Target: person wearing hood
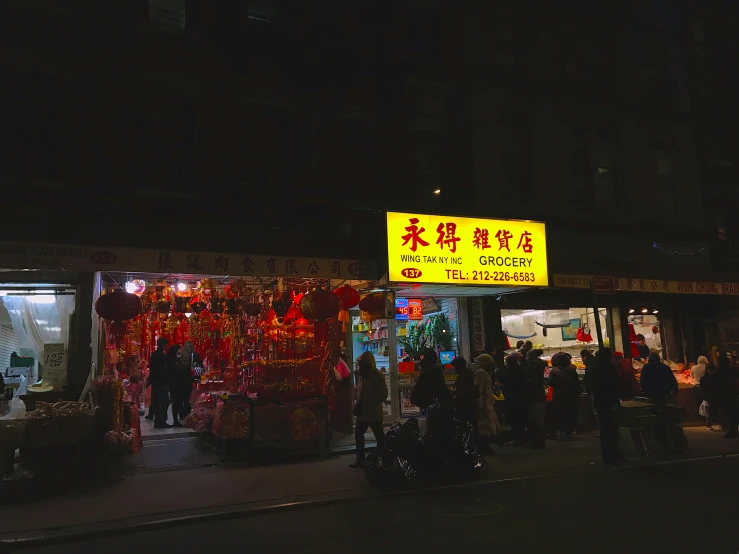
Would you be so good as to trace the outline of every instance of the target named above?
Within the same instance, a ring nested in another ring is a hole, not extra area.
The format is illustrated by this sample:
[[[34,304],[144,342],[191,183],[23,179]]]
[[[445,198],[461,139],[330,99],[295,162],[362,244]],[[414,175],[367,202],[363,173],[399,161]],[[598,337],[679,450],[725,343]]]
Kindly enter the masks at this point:
[[[383,404],[386,400],[388,392],[385,377],[376,367],[375,360],[371,352],[363,352],[358,359],[359,382],[356,393],[356,400],[353,413],[356,417],[355,431],[356,451],[356,462],[349,467],[360,468],[364,466],[365,458],[365,434],[370,428],[376,439],[378,449],[382,449],[384,445],[383,421],[384,417]]]
[[[492,377],[495,367],[495,363],[493,357],[488,354],[482,354],[476,358],[476,366],[474,372],[474,378],[476,393],[476,400],[475,404],[477,423],[477,429],[480,446],[483,451],[490,451],[490,439],[498,434],[499,430],[499,425],[494,405],[493,394],[493,381]]]
[[[544,372],[547,366],[546,362],[540,358],[543,354],[543,350],[538,349],[529,350],[526,366],[525,365],[529,406],[528,414],[529,428],[532,448],[544,448],[546,444],[545,411],[546,413],[546,394],[544,384]]]
[[[515,353],[506,357],[504,369],[500,371],[499,375],[506,404],[506,411],[513,435],[513,445],[522,447],[527,441],[526,431],[528,423],[528,416],[529,404],[527,378],[525,370],[521,365],[519,355]]]
[[[442,368],[435,350],[429,348],[424,351],[421,361],[421,371],[411,394],[411,402],[422,409],[426,409],[433,404],[437,403],[443,406],[449,406],[453,404],[453,399],[444,379]]]
[[[642,393],[641,388],[636,377],[636,373],[630,360],[625,359],[622,352],[614,352],[612,356],[612,364],[616,371],[620,399],[625,401],[630,400]]]
[[[690,373],[692,379],[699,383],[706,373],[708,362],[707,356],[699,356],[696,364],[691,368]]]
[[[713,431],[712,421],[717,421],[720,410],[719,398],[721,393],[717,376],[717,368],[711,364],[709,364],[704,375],[700,381],[699,386],[702,401],[699,410],[700,414],[703,407],[703,413],[706,420],[706,428]]]
[[[669,401],[671,396],[677,392],[678,388],[678,383],[670,367],[663,363],[660,358],[657,352],[650,354],[648,363],[642,368],[640,384],[644,394],[658,404],[663,404]]]
[[[563,351],[552,356],[553,369],[550,374],[549,383],[553,390],[552,407],[555,412],[558,430],[568,439],[576,431],[579,406],[580,386],[578,374],[571,362],[571,356]]]

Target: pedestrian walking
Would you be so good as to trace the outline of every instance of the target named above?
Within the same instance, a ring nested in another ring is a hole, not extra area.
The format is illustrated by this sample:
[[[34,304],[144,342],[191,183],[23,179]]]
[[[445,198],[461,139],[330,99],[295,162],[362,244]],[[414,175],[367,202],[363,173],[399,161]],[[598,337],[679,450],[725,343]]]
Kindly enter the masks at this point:
[[[579,408],[580,386],[579,379],[576,369],[571,362],[571,356],[561,351],[552,357],[553,368],[550,374],[549,383],[553,390],[551,406],[555,413],[558,431],[568,439],[577,431],[577,416]],[[555,435],[550,438],[557,438]]]
[[[483,452],[492,452],[491,439],[499,434],[499,424],[493,398],[493,381],[492,377],[495,367],[494,358],[488,354],[482,354],[476,358],[476,365],[474,373],[474,378],[476,394],[476,400],[475,404],[478,434],[479,440],[478,444]]]
[[[349,467],[356,468],[364,467],[365,457],[365,434],[370,428],[376,438],[378,450],[384,448],[383,417],[384,419],[383,404],[387,397],[387,387],[384,375],[377,369],[374,357],[371,352],[364,352],[358,359],[359,383],[357,389],[354,410],[355,420],[356,461]]]
[[[546,413],[546,393],[544,385],[544,372],[547,366],[546,362],[540,358],[543,354],[543,351],[539,349],[533,349],[528,353],[528,357],[525,369],[526,373],[529,408],[528,414],[529,432],[532,448],[544,448],[546,444],[545,411]]]

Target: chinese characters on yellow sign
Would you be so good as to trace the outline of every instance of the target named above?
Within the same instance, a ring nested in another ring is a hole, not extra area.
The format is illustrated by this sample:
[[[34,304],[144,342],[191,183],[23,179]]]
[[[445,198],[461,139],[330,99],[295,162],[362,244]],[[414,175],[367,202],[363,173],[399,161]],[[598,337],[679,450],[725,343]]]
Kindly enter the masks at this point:
[[[389,268],[389,281],[405,282],[505,286],[548,286],[548,278],[545,224],[533,222],[465,218],[459,217],[388,212],[387,221]]]

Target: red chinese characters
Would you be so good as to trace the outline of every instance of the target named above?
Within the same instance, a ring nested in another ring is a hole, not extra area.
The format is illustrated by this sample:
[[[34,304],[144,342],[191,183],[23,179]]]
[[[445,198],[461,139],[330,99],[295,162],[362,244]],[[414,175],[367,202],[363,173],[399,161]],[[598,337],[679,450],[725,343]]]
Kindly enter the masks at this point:
[[[474,230],[473,239],[473,245],[477,248],[482,250],[487,249],[491,247],[489,243],[489,231],[486,229],[480,229],[479,227]]]
[[[499,244],[499,250],[502,250],[504,247],[509,253],[510,251],[509,244],[509,240],[514,236],[510,231],[506,230],[499,230],[495,236],[497,240],[498,238]]]
[[[525,230],[522,234],[518,244],[517,249],[523,250],[526,253],[532,253],[533,247],[531,238],[532,234]]]
[[[455,235],[457,226],[455,223],[439,223],[437,228],[438,238],[435,244],[439,244],[442,251],[445,243],[448,246],[451,253],[455,253],[457,244],[461,239]]]
[[[409,233],[403,236],[402,235],[403,242],[402,246],[407,245],[410,241],[410,250],[414,252],[417,250],[419,244],[422,246],[429,246],[429,243],[420,237],[421,233],[425,232],[425,227],[418,227],[419,219],[417,218],[410,218],[409,221],[410,225],[404,228]]]

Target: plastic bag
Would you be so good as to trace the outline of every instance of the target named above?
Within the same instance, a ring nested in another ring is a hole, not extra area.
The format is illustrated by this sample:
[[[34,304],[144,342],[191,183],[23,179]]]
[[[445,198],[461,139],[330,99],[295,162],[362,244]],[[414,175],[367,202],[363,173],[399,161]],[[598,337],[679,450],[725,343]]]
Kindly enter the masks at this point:
[[[334,369],[334,374],[337,380],[342,380],[351,376],[351,372],[348,366],[343,359],[339,359],[338,363]]]
[[[27,389],[27,380],[25,376],[21,375],[20,378],[20,384],[18,390],[16,394],[17,397],[28,394]]]
[[[4,420],[17,419],[24,419],[26,415],[26,407],[24,402],[20,398],[16,397],[10,401],[10,408],[9,413],[1,417],[0,419]]]

